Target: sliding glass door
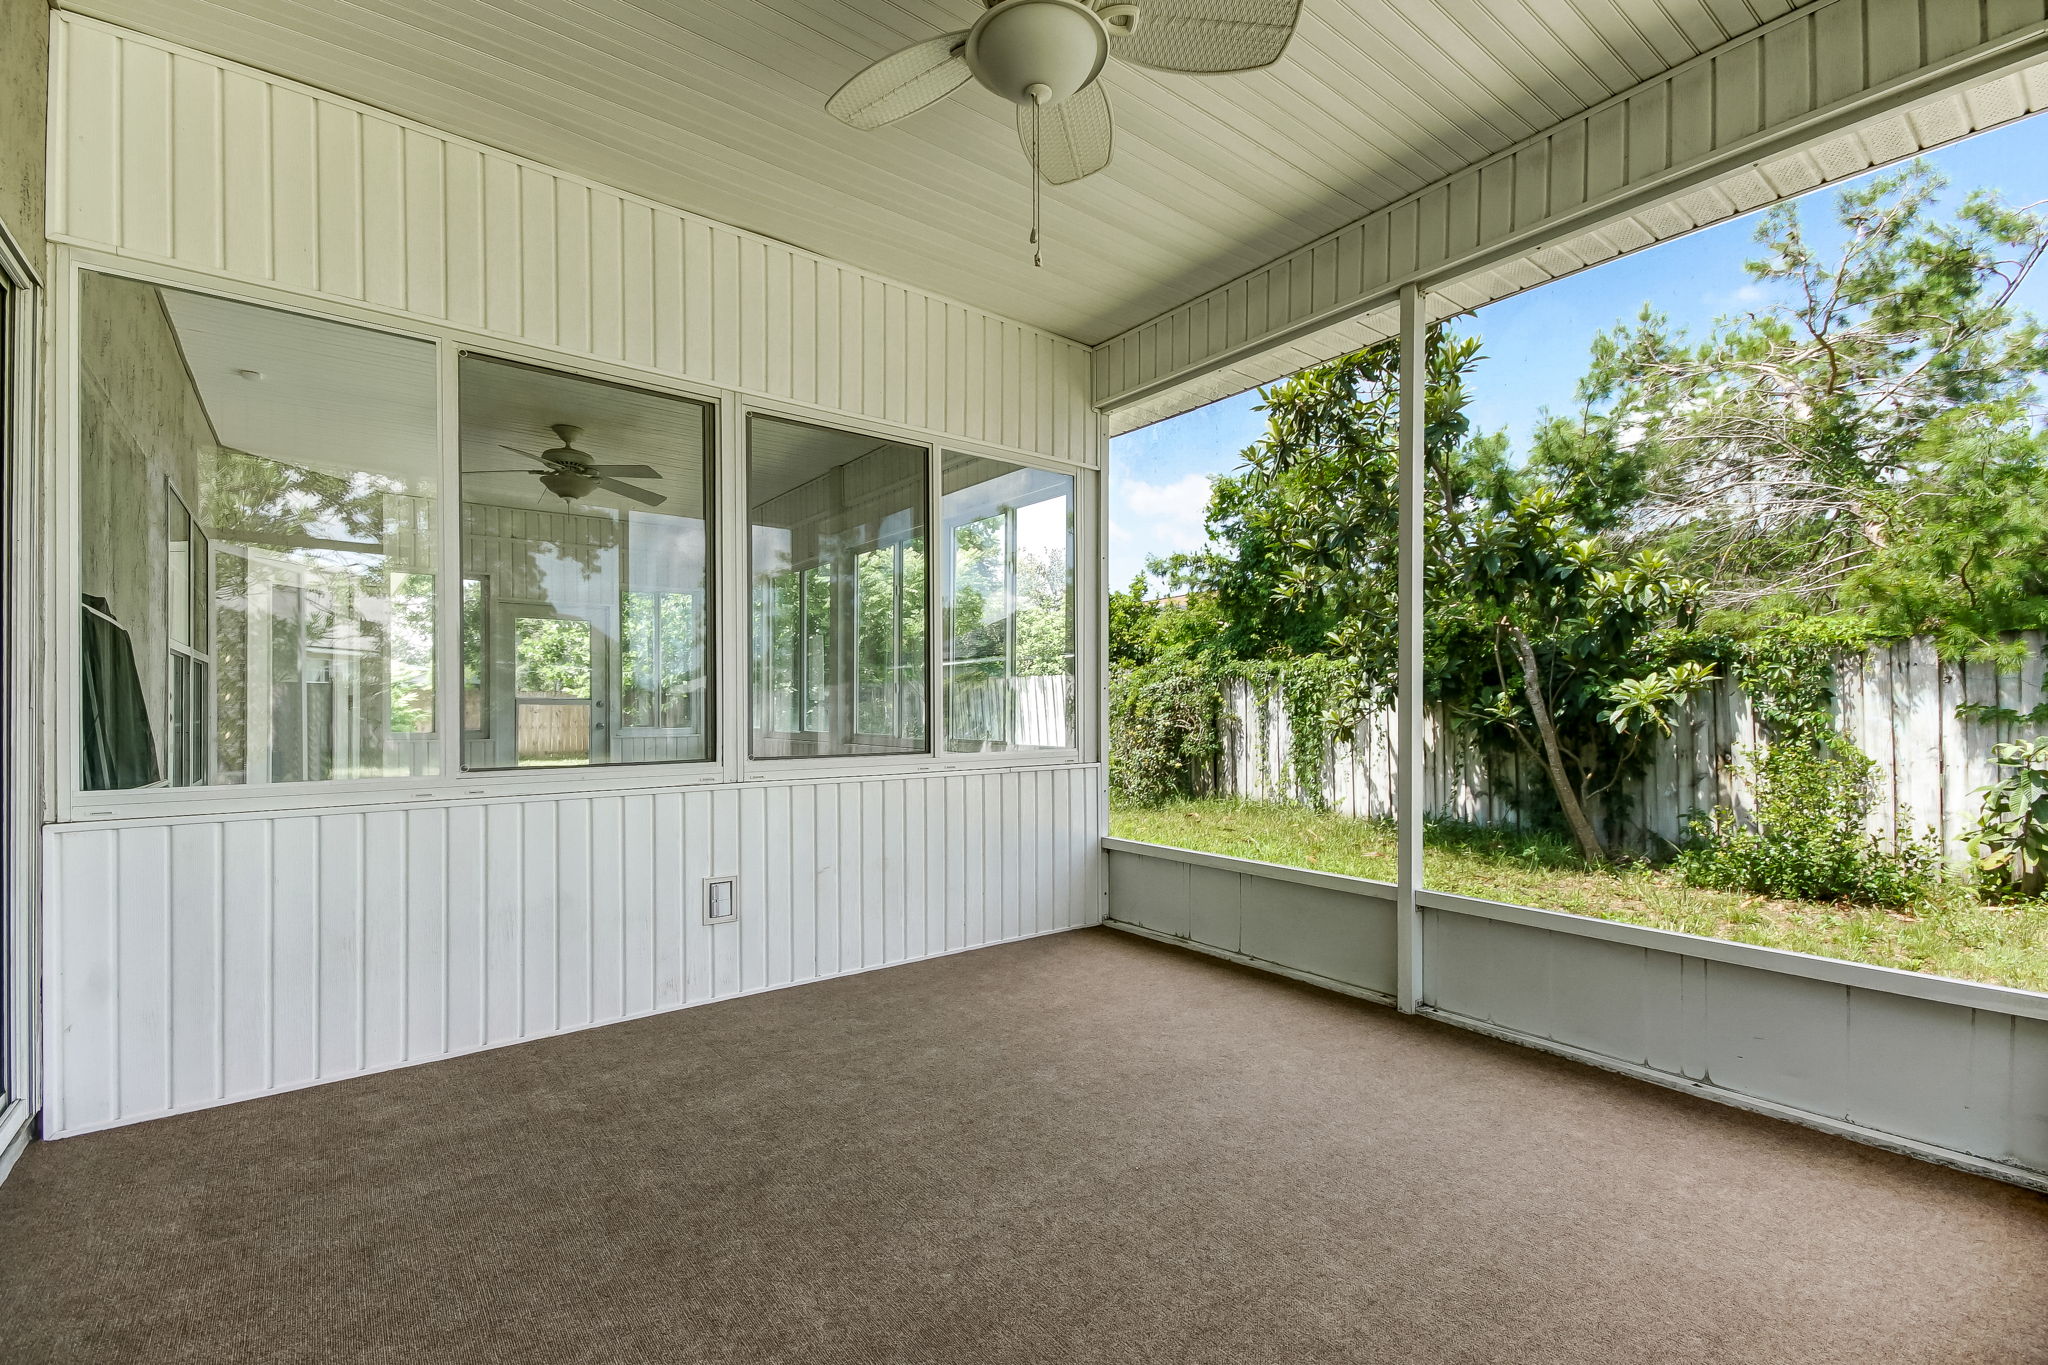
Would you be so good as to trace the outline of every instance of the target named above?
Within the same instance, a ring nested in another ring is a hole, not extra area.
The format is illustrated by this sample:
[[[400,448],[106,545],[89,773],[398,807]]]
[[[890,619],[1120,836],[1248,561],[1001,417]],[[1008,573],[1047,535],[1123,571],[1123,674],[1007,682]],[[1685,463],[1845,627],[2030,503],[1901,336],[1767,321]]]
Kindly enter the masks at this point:
[[[25,516],[33,494],[35,280],[4,234],[0,234],[0,642],[0,796],[0,1173],[31,1115],[26,1097],[33,1093],[31,988],[34,953],[30,915],[31,870],[38,814],[34,760],[35,728],[23,718],[32,714],[35,651],[24,637],[32,623],[35,582],[32,559],[21,551]]]

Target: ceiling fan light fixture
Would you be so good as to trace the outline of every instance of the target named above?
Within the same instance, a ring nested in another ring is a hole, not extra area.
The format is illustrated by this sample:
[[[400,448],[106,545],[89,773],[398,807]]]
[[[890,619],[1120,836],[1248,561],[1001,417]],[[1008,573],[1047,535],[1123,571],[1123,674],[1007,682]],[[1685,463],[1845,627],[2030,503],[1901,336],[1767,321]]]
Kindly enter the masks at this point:
[[[574,501],[585,497],[598,486],[598,478],[592,475],[557,469],[539,476],[539,482],[547,491],[566,500]]]
[[[1019,105],[1056,106],[1090,84],[1100,74],[1109,54],[1109,31],[1094,10],[1076,0],[1001,0],[981,15],[967,35],[963,56],[976,80],[989,90]]]

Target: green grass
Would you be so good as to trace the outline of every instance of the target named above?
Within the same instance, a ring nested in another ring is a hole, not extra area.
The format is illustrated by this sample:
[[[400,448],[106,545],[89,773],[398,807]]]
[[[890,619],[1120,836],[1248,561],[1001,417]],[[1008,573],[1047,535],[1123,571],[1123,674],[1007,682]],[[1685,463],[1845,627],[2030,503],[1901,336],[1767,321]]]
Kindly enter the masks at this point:
[[[2048,990],[2048,903],[1982,904],[1959,888],[1910,911],[1783,900],[1689,887],[1667,870],[1641,866],[1589,869],[1564,840],[1456,825],[1440,825],[1425,834],[1425,884],[1433,889],[1764,946],[2034,990]],[[1223,800],[1196,800],[1149,808],[1116,807],[1112,812],[1112,833],[1118,837],[1381,880],[1394,878],[1394,832],[1391,823],[1317,812],[1296,806]]]

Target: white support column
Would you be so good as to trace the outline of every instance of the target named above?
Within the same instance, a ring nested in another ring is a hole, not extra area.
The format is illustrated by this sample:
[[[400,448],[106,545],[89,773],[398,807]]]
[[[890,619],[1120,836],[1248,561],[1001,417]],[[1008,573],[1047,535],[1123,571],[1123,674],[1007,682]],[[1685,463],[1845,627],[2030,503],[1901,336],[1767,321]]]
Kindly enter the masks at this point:
[[[1397,817],[1397,985],[1399,1010],[1413,1014],[1420,1001],[1422,966],[1421,922],[1416,893],[1422,880],[1424,725],[1422,669],[1423,632],[1423,557],[1424,421],[1426,400],[1424,295],[1419,287],[1409,283],[1400,293],[1398,476],[1398,653],[1396,705]]]

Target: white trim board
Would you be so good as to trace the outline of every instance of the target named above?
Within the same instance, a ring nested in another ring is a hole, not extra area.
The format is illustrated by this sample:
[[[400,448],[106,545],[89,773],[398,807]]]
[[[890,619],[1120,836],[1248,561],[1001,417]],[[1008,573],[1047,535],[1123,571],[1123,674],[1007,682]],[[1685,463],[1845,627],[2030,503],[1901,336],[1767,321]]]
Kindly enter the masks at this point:
[[[1127,921],[1104,919],[1102,927],[1159,943],[1196,952],[1331,991],[1390,1007],[1397,1005],[1396,997],[1385,992],[1295,968],[1263,958],[1180,937]]]
[[[38,263],[28,259],[4,224],[0,224],[0,277],[4,277],[11,306],[0,312],[0,324],[9,330],[0,349],[9,368],[0,378],[0,411],[9,425],[0,442],[9,462],[3,482],[6,504],[0,511],[0,533],[7,536],[4,622],[7,633],[0,689],[9,721],[0,732],[0,759],[7,791],[0,805],[0,991],[0,1045],[0,1094],[8,1103],[0,1118],[0,1179],[13,1160],[42,1100],[40,1021],[39,825],[45,802],[42,738],[32,720],[44,712],[37,702],[42,661],[40,527],[37,513],[42,503],[45,400],[40,387],[45,295]]]
[[[2048,994],[1707,937],[1629,923],[1481,899],[1419,888],[1416,897],[1422,907],[1629,946],[1763,970],[1814,981],[2048,1021]]]
[[[1918,1141],[1856,1123],[1823,1116],[1797,1107],[1756,1098],[1712,1084],[1608,1057],[1592,1051],[1423,1004],[1418,1011],[1422,1016],[1505,1042],[1526,1047],[1705,1100],[1800,1125],[1863,1144],[2048,1194],[2048,1174]]]
[[[1262,862],[1255,860],[1116,837],[1105,837],[1101,845],[1107,851],[1131,853],[1225,871],[1376,897],[1389,901],[1394,899],[1395,886],[1392,882]]]

